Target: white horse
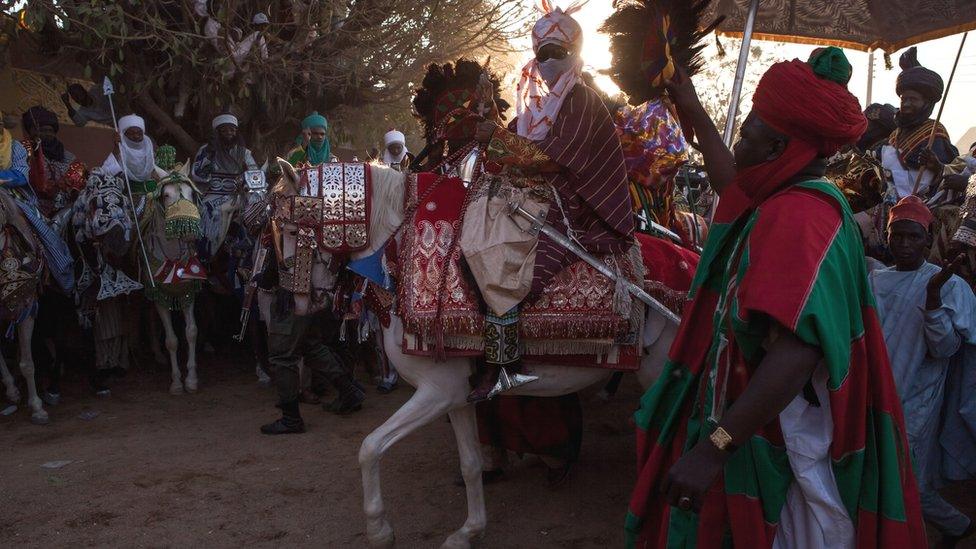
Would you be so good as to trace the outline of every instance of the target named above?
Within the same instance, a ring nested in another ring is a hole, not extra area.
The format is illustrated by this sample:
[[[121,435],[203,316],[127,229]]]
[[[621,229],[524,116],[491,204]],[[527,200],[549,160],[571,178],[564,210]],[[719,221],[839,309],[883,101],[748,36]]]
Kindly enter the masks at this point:
[[[49,423],[49,417],[37,392],[31,345],[35,319],[35,314],[31,309],[35,306],[45,266],[43,250],[26,220],[10,195],[6,190],[0,189],[0,268],[0,281],[6,301],[0,304],[5,310],[5,316],[15,322],[21,317],[16,326],[18,345],[19,367],[26,383],[32,423],[41,425]],[[6,390],[6,397],[16,404],[20,399],[20,393],[1,353],[0,356],[0,375]]]
[[[150,263],[154,272],[148,275],[153,276],[162,269],[163,273],[155,278],[155,286],[145,283],[147,295],[154,303],[164,328],[166,348],[170,359],[172,380],[170,388],[170,394],[179,395],[186,391],[192,393],[197,392],[198,384],[196,353],[197,327],[194,314],[195,297],[201,286],[204,278],[200,264],[196,259],[195,247],[199,232],[199,212],[198,193],[185,174],[169,175],[161,181],[156,195],[149,201],[143,216],[143,234]],[[183,379],[178,357],[179,341],[173,326],[171,314],[175,309],[181,312],[184,319],[187,348],[186,375]]]
[[[390,546],[394,541],[394,530],[386,517],[380,486],[380,459],[392,445],[410,433],[444,415],[449,415],[458,445],[461,469],[467,492],[468,516],[463,526],[446,540],[444,547],[468,547],[483,535],[487,521],[482,481],[482,458],[476,423],[475,406],[466,400],[470,392],[469,377],[475,368],[473,360],[457,358],[440,363],[428,358],[404,355],[401,346],[403,331],[401,321],[393,315],[391,326],[383,331],[383,344],[388,357],[403,378],[417,389],[414,395],[384,423],[365,438],[359,453],[362,475],[368,541],[375,546]],[[372,190],[369,237],[370,248],[352,255],[355,260],[370,255],[394,235],[404,220],[405,176],[398,171],[370,164]],[[605,381],[612,373],[606,369],[552,365],[525,366],[524,372],[539,377],[535,381],[505,394],[552,397],[570,394]],[[643,335],[644,353],[637,375],[643,386],[648,387],[659,375],[677,328],[661,315],[648,309]],[[298,185],[298,176],[291,166],[279,158],[284,176],[292,179],[294,185]]]

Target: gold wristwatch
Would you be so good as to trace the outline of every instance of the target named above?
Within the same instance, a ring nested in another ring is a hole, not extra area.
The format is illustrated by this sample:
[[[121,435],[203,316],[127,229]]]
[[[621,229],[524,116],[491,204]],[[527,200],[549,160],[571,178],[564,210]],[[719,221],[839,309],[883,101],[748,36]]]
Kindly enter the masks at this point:
[[[732,437],[723,427],[717,427],[711,434],[709,438],[713,445],[720,450],[728,453],[732,453],[737,449],[736,445],[732,444]]]

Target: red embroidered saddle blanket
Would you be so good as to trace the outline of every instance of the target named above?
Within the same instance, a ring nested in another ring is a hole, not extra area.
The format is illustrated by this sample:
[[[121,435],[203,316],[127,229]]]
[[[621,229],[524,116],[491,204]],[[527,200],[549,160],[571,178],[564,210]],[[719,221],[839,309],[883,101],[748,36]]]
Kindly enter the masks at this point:
[[[485,309],[480,299],[475,282],[463,267],[460,250],[457,245],[467,191],[459,179],[447,179],[438,184],[434,192],[427,192],[437,176],[429,173],[408,180],[407,205],[415,204],[418,196],[424,200],[417,207],[413,222],[404,228],[399,248],[397,312],[404,325],[404,352],[410,354],[433,355],[438,339],[443,341],[448,356],[472,356],[481,354]],[[535,302],[522,304],[519,325],[523,355],[528,361],[557,357],[561,363],[628,369],[638,366],[640,332],[643,326],[644,305],[636,299],[623,300],[614,283],[581,260],[571,265],[558,274]],[[630,252],[601,258],[635,284],[643,281],[644,268],[639,248],[635,246]],[[676,309],[680,308],[684,288],[666,296]],[[688,284],[695,265],[688,264]],[[658,290],[669,290],[665,284]]]

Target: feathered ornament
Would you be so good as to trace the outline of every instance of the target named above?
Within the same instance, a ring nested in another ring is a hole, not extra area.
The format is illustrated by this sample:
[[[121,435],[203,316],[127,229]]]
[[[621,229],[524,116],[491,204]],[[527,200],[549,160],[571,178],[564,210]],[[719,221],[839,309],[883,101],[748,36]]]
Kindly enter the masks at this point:
[[[701,70],[703,63],[700,54],[705,45],[702,40],[725,19],[720,16],[706,26],[701,22],[712,0],[623,0],[615,3],[615,12],[609,16],[599,30],[610,37],[612,59],[610,67],[603,71],[628,95],[631,104],[638,105],[664,93],[664,84],[676,75],[676,68],[680,67],[690,77]]]
[[[712,0],[620,0],[614,4],[615,12],[609,16],[599,30],[610,37],[612,60],[609,68],[601,71],[609,76],[627,96],[630,104],[639,105],[665,94],[665,85],[676,76],[679,68],[690,77],[698,73],[704,64],[700,54],[705,46],[704,39],[724,20],[724,16],[718,17],[705,26],[702,20]],[[691,126],[678,111],[682,128],[689,139],[694,135]]]
[[[453,127],[449,120],[445,125],[445,118],[459,107],[474,111],[480,99],[475,95],[483,74],[487,73],[493,88],[494,101],[500,114],[504,117],[504,113],[510,108],[510,104],[501,97],[501,80],[488,67],[488,62],[481,64],[472,60],[461,58],[454,63],[432,64],[428,66],[420,88],[415,89],[413,101],[414,114],[424,128],[425,136],[429,143],[445,137],[452,139],[473,139],[474,125],[468,124],[463,127]]]
[[[571,15],[579,11],[587,4],[589,0],[577,0],[573,2],[566,8],[561,8],[555,5],[549,0],[541,0],[537,6],[537,10],[544,14],[548,14],[558,9],[567,15]]]

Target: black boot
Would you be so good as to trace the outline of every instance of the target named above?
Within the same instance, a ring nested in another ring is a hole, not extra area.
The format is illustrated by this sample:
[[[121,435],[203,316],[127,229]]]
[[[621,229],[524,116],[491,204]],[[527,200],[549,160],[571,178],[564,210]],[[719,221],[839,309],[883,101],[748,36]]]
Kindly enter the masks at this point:
[[[332,382],[339,392],[339,395],[333,402],[323,405],[324,410],[340,415],[347,415],[360,410],[365,399],[365,392],[362,387],[357,383],[349,375],[345,375]]]
[[[282,411],[282,417],[274,422],[261,426],[261,433],[269,435],[294,434],[305,432],[304,422],[301,417],[299,407],[299,402],[296,400],[288,403],[279,404],[278,406]]]
[[[90,382],[92,389],[98,397],[107,397],[111,396],[111,391],[108,382],[111,376],[111,369],[99,369],[90,377]]]

